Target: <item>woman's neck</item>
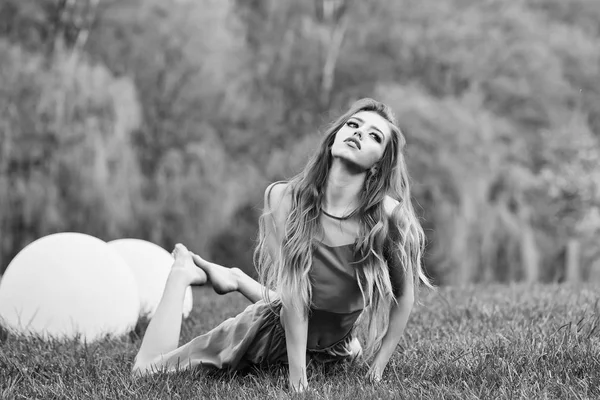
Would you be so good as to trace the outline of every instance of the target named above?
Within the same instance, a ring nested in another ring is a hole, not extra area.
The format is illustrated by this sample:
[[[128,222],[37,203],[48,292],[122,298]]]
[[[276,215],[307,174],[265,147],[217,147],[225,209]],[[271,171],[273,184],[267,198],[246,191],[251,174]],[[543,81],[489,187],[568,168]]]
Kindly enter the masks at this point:
[[[353,172],[346,167],[341,161],[334,159],[329,172],[326,185],[324,202],[323,206],[326,211],[331,214],[341,216],[353,211],[358,208],[358,204],[359,194],[362,188],[366,173],[364,171],[358,172]]]

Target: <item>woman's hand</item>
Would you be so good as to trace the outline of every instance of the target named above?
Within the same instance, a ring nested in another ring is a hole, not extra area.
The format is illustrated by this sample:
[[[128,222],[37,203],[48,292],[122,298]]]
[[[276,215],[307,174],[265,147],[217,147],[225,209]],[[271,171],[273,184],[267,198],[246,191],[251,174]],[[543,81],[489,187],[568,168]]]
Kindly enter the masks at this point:
[[[308,385],[306,377],[306,375],[304,375],[303,379],[299,379],[297,380],[292,378],[291,373],[290,376],[290,381],[289,383],[291,388],[293,392],[298,393],[302,393],[308,390]]]
[[[386,366],[382,366],[375,360],[371,366],[370,367],[366,375],[367,379],[372,382],[375,383],[380,382],[382,378],[383,372]]]

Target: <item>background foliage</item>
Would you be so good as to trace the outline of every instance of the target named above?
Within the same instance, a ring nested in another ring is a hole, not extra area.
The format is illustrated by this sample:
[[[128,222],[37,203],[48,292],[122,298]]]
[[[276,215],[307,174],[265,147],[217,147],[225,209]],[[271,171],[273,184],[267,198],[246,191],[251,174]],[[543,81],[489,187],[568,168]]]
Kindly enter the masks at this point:
[[[87,0],[0,0],[0,273],[24,246],[43,235],[66,230],[88,233],[109,240],[128,236],[146,239],[168,248],[178,241],[211,259],[252,271],[251,256],[264,189],[269,182],[298,173],[319,141],[319,130],[358,97],[372,96],[393,106],[408,140],[408,159],[415,201],[428,235],[427,269],[438,284],[463,282],[556,281],[564,279],[565,247],[570,242],[579,243],[583,279],[600,279],[600,5],[594,0],[475,1],[341,0],[287,1]]]

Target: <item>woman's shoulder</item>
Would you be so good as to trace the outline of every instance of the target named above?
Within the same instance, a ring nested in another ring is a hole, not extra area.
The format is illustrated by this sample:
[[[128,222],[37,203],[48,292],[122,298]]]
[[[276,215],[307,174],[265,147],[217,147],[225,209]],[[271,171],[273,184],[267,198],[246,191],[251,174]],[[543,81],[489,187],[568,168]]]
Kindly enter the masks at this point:
[[[291,204],[291,193],[290,186],[289,182],[285,181],[278,181],[270,184],[266,189],[264,198],[265,202],[265,206],[271,211],[281,210],[284,209],[288,209]]]
[[[398,240],[400,236],[399,237],[400,221],[398,220],[399,214],[394,215],[394,212],[400,204],[398,200],[388,195],[384,199],[384,209],[390,231],[389,230],[390,235],[389,235],[392,240]]]
[[[386,195],[383,201],[383,204],[386,217],[387,216],[388,220],[392,218],[394,210],[400,203],[399,201],[388,195]]]

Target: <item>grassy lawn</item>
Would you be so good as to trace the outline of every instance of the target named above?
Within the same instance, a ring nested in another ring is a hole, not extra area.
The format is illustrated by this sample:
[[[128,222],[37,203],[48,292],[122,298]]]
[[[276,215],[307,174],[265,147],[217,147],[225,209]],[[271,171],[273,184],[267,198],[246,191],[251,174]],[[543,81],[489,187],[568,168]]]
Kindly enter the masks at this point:
[[[600,398],[600,289],[591,285],[573,286],[560,285],[512,286],[493,285],[443,288],[436,293],[424,293],[421,304],[414,310],[405,334],[380,383],[372,384],[364,379],[366,367],[343,365],[327,367],[309,365],[309,380],[312,391],[296,398],[333,399],[361,399],[434,398],[438,399],[519,398],[535,399]],[[187,398],[242,399],[288,398],[286,368],[279,367],[268,370],[252,370],[232,376],[204,370],[158,375],[133,381],[129,374],[133,358],[137,351],[144,326],[140,324],[136,332],[118,339],[108,339],[88,345],[62,341],[47,342],[16,337],[0,331],[0,398],[138,399]],[[195,289],[195,308],[182,327],[182,342],[202,333],[245,308],[248,302],[239,295],[217,296],[209,289]]]

